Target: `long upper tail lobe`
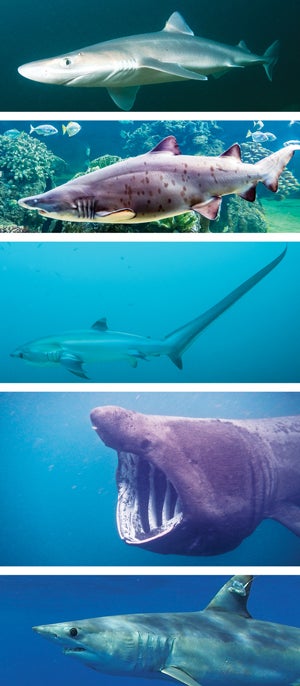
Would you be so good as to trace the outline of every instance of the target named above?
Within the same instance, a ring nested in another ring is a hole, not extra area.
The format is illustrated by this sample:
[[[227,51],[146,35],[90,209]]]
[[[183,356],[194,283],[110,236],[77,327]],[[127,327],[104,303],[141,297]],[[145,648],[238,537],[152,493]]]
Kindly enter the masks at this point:
[[[171,351],[168,355],[173,362],[178,368],[182,369],[182,361],[181,357],[183,353],[191,344],[196,337],[211,323],[216,319],[252,288],[269,273],[281,262],[285,255],[287,250],[287,245],[278,257],[277,257],[231,292],[217,304],[195,319],[172,332],[164,338],[169,341],[171,347]]]

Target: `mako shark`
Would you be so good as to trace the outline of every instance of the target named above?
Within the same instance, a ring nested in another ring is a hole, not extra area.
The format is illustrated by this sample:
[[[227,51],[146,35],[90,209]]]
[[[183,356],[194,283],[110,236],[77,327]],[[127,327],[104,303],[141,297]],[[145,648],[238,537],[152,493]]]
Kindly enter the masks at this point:
[[[153,149],[145,154],[118,162],[96,171],[88,173],[44,193],[20,199],[18,204],[28,209],[38,211],[40,215],[66,221],[130,224],[148,222],[178,215],[192,210],[210,220],[215,220],[219,212],[223,196],[234,193],[251,202],[255,201],[257,184],[261,182],[271,191],[276,192],[280,175],[296,150],[300,150],[300,145],[290,145],[283,148],[254,164],[242,163],[239,144],[234,144],[218,157],[181,155],[175,136],[168,136]]]
[[[65,655],[75,658],[88,667],[100,672],[120,676],[157,679],[166,679],[173,683],[177,682],[191,686],[291,686],[299,683],[300,663],[300,628],[253,619],[246,608],[253,578],[251,575],[235,575],[223,586],[203,611],[190,612],[119,615],[37,626],[33,630],[61,647]]]
[[[11,356],[39,365],[59,364],[77,376],[88,379],[82,365],[87,362],[125,360],[133,367],[137,366],[138,360],[146,360],[166,354],[178,368],[182,370],[182,355],[204,329],[252,288],[281,262],[286,253],[287,246],[277,257],[232,291],[215,305],[196,318],[160,339],[153,339],[138,335],[122,332],[109,330],[105,318],[96,321],[90,329],[73,331],[49,336],[26,343],[12,352]]]
[[[119,108],[128,111],[133,107],[138,89],[143,85],[189,80],[204,81],[210,74],[217,77],[233,68],[262,64],[270,81],[273,69],[278,59],[279,42],[275,41],[262,56],[252,54],[242,40],[237,46],[230,46],[194,36],[193,32],[179,13],[173,12],[162,31],[114,39],[51,58],[30,62],[19,67],[18,71],[22,76],[41,83],[80,87],[105,87],[112,99]]]
[[[91,413],[92,425],[103,442],[118,453],[118,467],[116,477],[118,493],[117,520],[119,535],[126,543],[164,554],[199,555],[218,555],[235,548],[266,518],[275,519],[300,537],[300,416],[250,420],[196,419],[181,417],[146,415],[115,406],[95,408]]]

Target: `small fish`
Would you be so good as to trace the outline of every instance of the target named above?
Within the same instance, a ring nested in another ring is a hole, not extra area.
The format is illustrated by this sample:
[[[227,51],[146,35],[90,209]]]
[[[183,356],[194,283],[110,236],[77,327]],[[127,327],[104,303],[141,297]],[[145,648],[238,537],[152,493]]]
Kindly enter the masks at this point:
[[[70,121],[67,125],[62,125],[62,127],[63,135],[67,134],[70,137],[75,136],[82,129],[81,125],[77,122]]]
[[[300,140],[294,139],[287,141],[283,143],[283,146],[286,147],[290,145],[300,145]]]
[[[254,142],[265,142],[269,139],[268,138],[267,134],[266,134],[261,131],[257,131],[251,132],[253,131],[248,130],[246,137],[247,138],[251,137]]]
[[[19,136],[21,132],[17,129],[8,129],[10,130],[6,130],[3,134],[5,136],[13,139]]]
[[[58,129],[52,125],[48,124],[45,124],[34,127],[30,123],[30,134],[35,133],[40,136],[48,136],[53,135],[58,133]]]
[[[87,158],[90,158],[91,150],[90,146],[86,146],[85,153]]]
[[[273,142],[273,141],[277,140],[277,136],[271,132],[264,132],[267,137],[267,139],[269,142]]]
[[[291,120],[288,125],[290,127],[295,124],[296,124],[300,125],[300,121],[298,120]]]
[[[261,130],[264,126],[264,123],[260,120],[256,121],[253,121],[253,125],[257,130]]]

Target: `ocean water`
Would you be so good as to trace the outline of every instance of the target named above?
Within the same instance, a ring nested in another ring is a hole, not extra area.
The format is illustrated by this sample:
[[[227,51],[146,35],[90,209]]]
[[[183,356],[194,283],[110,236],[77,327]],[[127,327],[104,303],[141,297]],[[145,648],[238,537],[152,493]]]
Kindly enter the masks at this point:
[[[98,319],[106,317],[111,330],[137,334],[154,338],[161,338],[206,311],[239,285],[279,255],[283,248],[282,243],[191,243],[184,242],[140,243],[58,242],[2,243],[0,251],[0,287],[5,296],[2,302],[2,324],[5,334],[0,341],[0,382],[86,382],[56,363],[39,365],[9,355],[29,341],[74,330],[87,329]],[[136,368],[132,368],[126,360],[87,363],[85,369],[91,382],[298,382],[300,378],[299,346],[300,336],[298,311],[300,298],[298,272],[300,243],[290,242],[286,256],[276,268],[204,331],[183,354],[183,370],[178,369],[166,356],[152,357],[149,361],[139,360]]]
[[[298,32],[300,10],[298,0],[253,0],[250,7],[239,0],[229,0],[226,4],[220,0],[212,0],[203,7],[192,0],[178,0],[175,6],[173,0],[165,0],[159,3],[152,3],[150,13],[149,6],[135,0],[131,0],[130,4],[115,0],[105,4],[90,0],[84,4],[75,0],[66,0],[63,4],[56,0],[40,8],[31,0],[24,5],[18,0],[3,0],[1,12],[1,63],[5,65],[1,72],[2,111],[112,111],[117,109],[103,88],[71,88],[40,84],[26,79],[18,74],[17,67],[30,61],[62,54],[103,41],[122,36],[161,30],[166,21],[174,10],[180,11],[196,35],[235,46],[242,38],[251,51],[261,55],[276,39],[280,40],[280,53],[272,84],[268,80],[262,66],[230,71],[219,79],[210,78],[207,82],[192,82],[143,87],[138,94],[135,109],[141,111],[220,111],[300,111],[300,104],[297,84],[299,67]]]
[[[175,135],[182,153],[190,155],[209,155],[218,156],[236,142],[240,143],[243,162],[253,163],[282,148],[289,141],[300,141],[300,120],[266,120],[260,124],[252,121],[217,120],[141,121],[91,121],[78,119],[82,129],[74,136],[63,135],[62,126],[68,121],[0,120],[0,160],[2,169],[0,181],[0,228],[9,231],[12,225],[24,226],[29,232],[104,231],[119,232],[118,226],[95,223],[64,223],[41,217],[37,213],[17,206],[17,201],[21,198],[36,194],[68,181],[76,174],[84,174],[97,168],[98,158],[104,155],[125,158],[147,152],[168,135]],[[300,155],[297,151],[280,176],[278,191],[275,195],[260,182],[257,186],[257,201],[253,204],[240,199],[238,208],[233,208],[230,196],[223,199],[219,220],[210,222],[210,232],[235,231],[246,232],[299,231],[300,221],[299,201],[300,193]],[[123,225],[121,231],[184,231],[186,225],[182,216],[174,220],[167,220],[164,228],[155,223]],[[35,131],[28,137],[31,125],[36,127],[49,123],[57,129],[56,135],[40,136]],[[24,135],[12,139],[7,133],[15,129]],[[270,135],[275,140],[257,141],[255,136]],[[196,213],[189,230],[199,230]],[[53,172],[49,154],[56,156],[55,168]],[[235,219],[237,214],[240,218],[238,224]],[[287,201],[290,206],[288,212],[286,208]]]
[[[300,394],[276,392],[188,392],[111,392],[53,392],[1,393],[0,398],[0,423],[2,475],[0,489],[0,565],[126,565],[156,566],[177,565],[199,566],[214,565],[300,565],[299,538],[278,522],[266,520],[236,549],[221,555],[202,557],[158,554],[125,544],[119,537],[116,524],[117,490],[115,480],[117,457],[115,451],[105,446],[92,428],[89,416],[92,409],[98,406],[115,405],[143,413],[192,417],[205,417],[245,419],[298,415],[300,411]]]
[[[120,576],[106,576],[0,576],[0,616],[3,629],[2,638],[1,680],[3,684],[21,684],[25,686],[51,686],[55,683],[60,686],[70,683],[74,686],[104,686],[123,686],[146,686],[150,680],[122,676],[118,677],[100,673],[88,668],[75,659],[62,654],[60,647],[32,632],[30,628],[34,625],[109,615],[148,612],[189,612],[203,609],[229,577],[221,576]],[[255,619],[299,627],[299,603],[300,581],[298,576],[267,576],[255,577],[248,603],[249,611]],[[153,685],[161,683],[160,679],[153,679]]]

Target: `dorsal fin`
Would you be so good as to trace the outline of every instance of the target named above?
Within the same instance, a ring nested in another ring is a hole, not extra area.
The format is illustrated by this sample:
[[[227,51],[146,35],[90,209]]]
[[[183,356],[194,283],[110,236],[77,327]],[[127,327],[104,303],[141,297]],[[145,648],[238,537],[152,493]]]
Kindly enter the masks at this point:
[[[247,609],[247,602],[251,588],[253,577],[252,575],[236,575],[231,578],[220,590],[206,608],[206,611],[213,611],[234,613],[247,618],[251,617]]]
[[[223,157],[232,156],[241,161],[241,152],[239,144],[235,143],[233,145],[220,155],[220,157]]]
[[[194,36],[194,33],[187,24],[179,12],[174,12],[169,18],[165,25],[163,29],[165,31],[186,34]]]
[[[91,328],[94,329],[101,331],[106,331],[108,328],[107,321],[105,317],[103,317],[95,322],[92,326]]]
[[[245,52],[249,53],[251,52],[248,48],[246,44],[242,39],[237,45],[237,47],[241,49]]]
[[[175,155],[180,155],[181,153],[177,141],[175,137],[171,135],[167,137],[162,140],[151,150],[146,154],[151,154],[159,152],[164,152],[169,153]]]

